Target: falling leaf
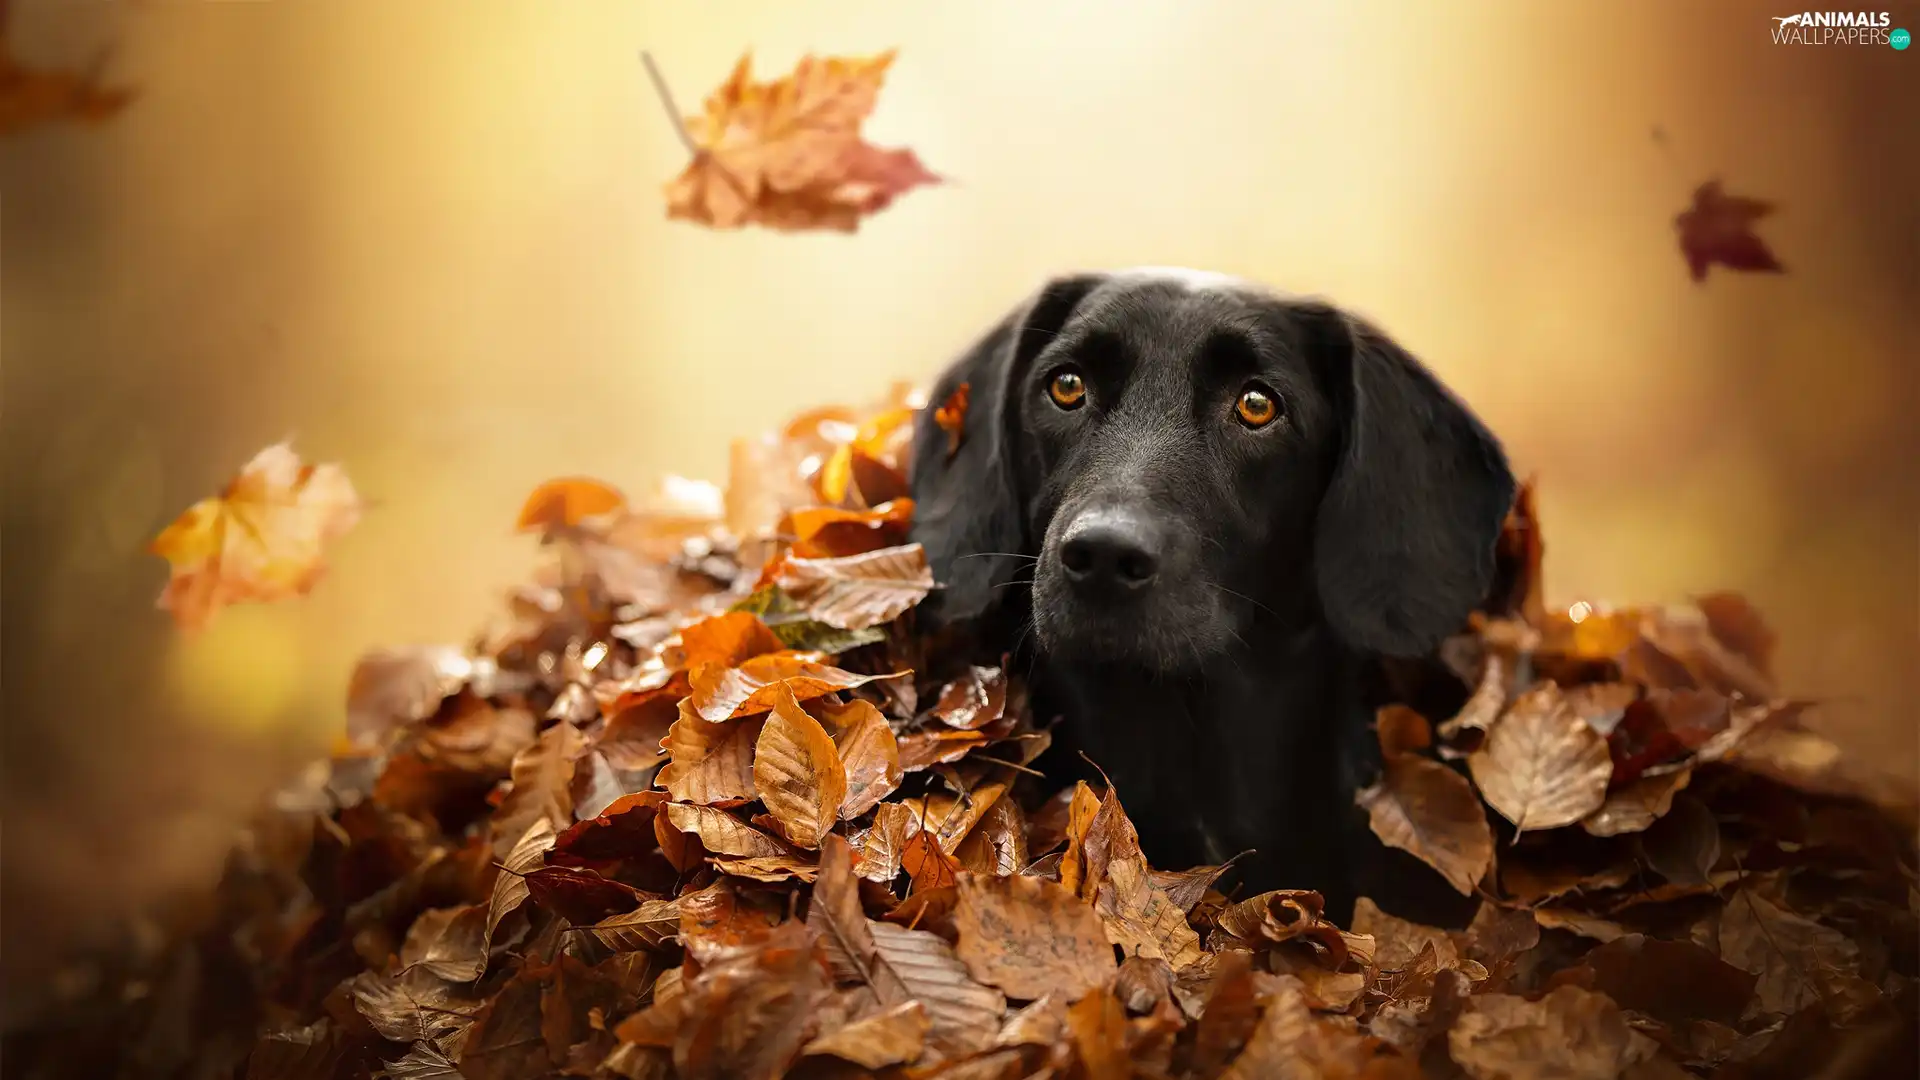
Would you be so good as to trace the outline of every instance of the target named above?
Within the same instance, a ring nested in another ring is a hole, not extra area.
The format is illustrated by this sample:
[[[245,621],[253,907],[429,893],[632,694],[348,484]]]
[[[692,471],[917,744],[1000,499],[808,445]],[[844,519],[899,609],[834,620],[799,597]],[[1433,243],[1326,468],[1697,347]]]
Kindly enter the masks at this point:
[[[0,26],[0,136],[18,135],[47,124],[69,122],[97,125],[119,114],[136,95],[133,90],[103,84],[101,69],[107,56],[103,55],[84,71],[27,67],[14,57],[10,41]]]
[[[753,716],[713,723],[699,717],[690,698],[681,701],[679,718],[670,726],[665,744],[670,761],[657,774],[656,782],[678,801],[706,804],[730,798],[755,798],[752,753],[766,721],[764,716]]]
[[[1774,211],[1774,204],[1763,200],[1725,194],[1718,180],[1709,180],[1695,189],[1691,206],[1678,215],[1674,222],[1682,252],[1694,282],[1704,281],[1710,266],[1718,264],[1732,270],[1751,272],[1784,272],[1784,268],[1764,241],[1753,232],[1754,224]]]
[[[1574,823],[1603,806],[1612,766],[1605,739],[1568,706],[1558,688],[1547,682],[1516,699],[1491,729],[1483,747],[1468,757],[1469,768],[1486,802],[1515,825],[1517,831],[1549,829]]]
[[[893,620],[925,597],[934,584],[923,547],[916,543],[837,558],[813,559],[789,557],[782,566],[776,583],[812,617],[828,626],[856,631]]]
[[[626,506],[625,496],[616,489],[602,482],[588,478],[561,478],[542,484],[531,493],[523,505],[516,522],[516,530],[523,532],[547,532],[576,527],[591,518],[624,510]]]
[[[1014,998],[1032,1000],[1052,993],[1071,1001],[1111,976],[1116,968],[1113,952],[1098,916],[1060,885],[1025,876],[1002,878],[963,873],[958,876],[959,902],[956,918],[960,933],[957,952],[975,978],[999,988]]]
[[[306,595],[325,572],[324,550],[358,524],[361,499],[339,465],[306,465],[284,441],[260,451],[219,495],[194,504],[155,538],[149,550],[171,563],[171,577],[158,602],[184,630],[200,630],[221,607],[243,602],[271,602]]]
[[[753,766],[755,788],[789,840],[802,848],[815,848],[836,822],[848,790],[847,772],[833,740],[818,721],[801,709],[797,701],[783,687],[756,742]]]
[[[1576,1080],[1614,1080],[1635,1064],[1652,1058],[1657,1049],[1651,1040],[1630,1028],[1626,1018],[1606,996],[1564,985],[1537,1001],[1504,994],[1483,994],[1472,997],[1447,1038],[1451,1057],[1474,1080],[1528,1080],[1549,1075]]]
[[[809,1055],[830,1055],[868,1069],[878,1070],[893,1065],[910,1063],[921,1057],[931,1025],[925,1005],[915,1000],[907,1000],[889,1008],[816,1037],[804,1047],[803,1053]]]
[[[947,436],[947,455],[950,460],[959,451],[964,435],[965,421],[970,399],[970,384],[962,382],[936,410],[934,416],[936,424]]]
[[[916,187],[939,182],[910,150],[885,150],[863,142],[859,128],[873,108],[893,52],[850,59],[804,57],[789,77],[766,83],[750,80],[749,58],[743,56],[727,81],[707,99],[704,115],[686,118],[684,131],[695,156],[684,172],[667,186],[668,216],[729,230],[751,223],[782,230],[825,229],[852,232],[863,218],[887,207],[896,197]]]
[[[1476,885],[1492,866],[1494,855],[1493,836],[1481,803],[1466,778],[1439,762],[1409,754],[1386,760],[1380,781],[1356,794],[1356,802],[1368,812],[1370,829],[1384,843],[1412,854],[1438,872],[1462,895],[1472,895]]]

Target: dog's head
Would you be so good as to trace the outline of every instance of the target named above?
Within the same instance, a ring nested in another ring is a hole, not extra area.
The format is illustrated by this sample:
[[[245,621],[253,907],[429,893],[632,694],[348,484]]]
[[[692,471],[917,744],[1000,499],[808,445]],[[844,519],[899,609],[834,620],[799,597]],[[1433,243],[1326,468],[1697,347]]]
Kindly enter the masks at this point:
[[[1319,620],[1353,647],[1393,655],[1420,654],[1457,627],[1488,589],[1496,537],[1515,487],[1499,443],[1419,362],[1374,327],[1323,302],[1288,298],[1218,275],[1155,270],[1067,277],[1049,283],[947,372],[932,394],[937,404],[966,382],[971,401],[957,453],[929,415],[921,420],[912,470],[917,509],[916,531],[944,588],[932,610],[943,620],[978,618],[1032,585],[1032,621],[1042,647],[1051,655],[1175,671],[1226,651],[1256,619],[1295,628]]]

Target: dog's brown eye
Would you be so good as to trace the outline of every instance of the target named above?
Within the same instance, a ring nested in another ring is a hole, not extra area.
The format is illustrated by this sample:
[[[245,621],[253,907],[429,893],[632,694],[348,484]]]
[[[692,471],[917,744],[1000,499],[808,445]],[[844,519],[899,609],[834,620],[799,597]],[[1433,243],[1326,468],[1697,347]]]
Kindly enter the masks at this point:
[[[1073,409],[1078,407],[1084,402],[1086,395],[1084,380],[1078,372],[1071,369],[1061,369],[1053,374],[1048,385],[1048,392],[1051,399],[1061,409]]]
[[[1257,429],[1267,426],[1281,415],[1278,399],[1268,392],[1256,387],[1245,390],[1236,402],[1236,413],[1240,421],[1248,427]]]

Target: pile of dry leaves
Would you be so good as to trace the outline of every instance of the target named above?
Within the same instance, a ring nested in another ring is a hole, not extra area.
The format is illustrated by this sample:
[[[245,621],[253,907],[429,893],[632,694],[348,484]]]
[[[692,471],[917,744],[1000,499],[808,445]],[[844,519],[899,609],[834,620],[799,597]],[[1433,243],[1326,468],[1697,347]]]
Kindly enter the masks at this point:
[[[1503,539],[1500,595],[1430,663],[1469,702],[1456,716],[1424,716],[1406,704],[1380,712],[1384,775],[1359,796],[1380,839],[1417,856],[1481,906],[1466,928],[1418,926],[1362,901],[1350,927],[1332,925],[1314,892],[1222,895],[1222,867],[1152,868],[1142,855],[1120,791],[1050,786],[1030,765],[1049,741],[1013,671],[960,665],[913,627],[913,606],[934,586],[921,550],[904,539],[912,511],[900,465],[916,403],[903,393],[869,414],[825,409],[737,449],[728,490],[677,481],[643,506],[592,480],[558,480],[533,493],[520,518],[552,557],[537,581],[513,594],[507,618],[466,648],[412,648],[369,655],[354,675],[341,750],[266,815],[231,862],[216,918],[72,979],[57,1020],[7,1046],[18,1075],[325,1077],[839,1077],[1634,1078],[1912,1075],[1917,947],[1911,813],[1844,782],[1834,747],[1798,723],[1804,705],[1779,698],[1767,674],[1773,638],[1740,600],[1714,595],[1684,609],[1545,611],[1538,597],[1538,530],[1524,492]],[[965,396],[940,406],[956,435]]]

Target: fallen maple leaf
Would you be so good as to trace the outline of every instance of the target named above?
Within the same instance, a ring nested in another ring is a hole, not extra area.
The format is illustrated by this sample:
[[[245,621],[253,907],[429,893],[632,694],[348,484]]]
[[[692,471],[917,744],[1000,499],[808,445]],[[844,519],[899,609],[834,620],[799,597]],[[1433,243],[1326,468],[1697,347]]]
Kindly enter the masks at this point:
[[[1605,738],[1572,708],[1555,684],[1545,683],[1516,699],[1490,730],[1483,747],[1468,757],[1469,770],[1487,803],[1514,824],[1517,831],[1549,829],[1577,822],[1603,805],[1613,769]]]
[[[750,80],[750,56],[743,56],[726,82],[707,99],[704,115],[674,120],[694,160],[666,188],[669,216],[727,230],[754,223],[777,229],[855,231],[862,219],[887,207],[895,198],[916,187],[940,182],[910,150],[876,148],[861,139],[860,127],[872,109],[894,54],[890,51],[873,57],[848,59],[804,57],[789,77],[767,83]],[[650,58],[643,58],[670,110],[672,102]]]
[[[1752,231],[1754,224],[1774,211],[1774,204],[1762,200],[1725,194],[1718,180],[1710,180],[1696,188],[1691,206],[1676,217],[1674,222],[1682,252],[1694,282],[1704,281],[1710,266],[1717,263],[1731,270],[1754,272],[1784,272],[1784,268],[1764,241]]]
[[[324,550],[358,523],[362,503],[339,465],[306,465],[284,441],[260,451],[219,495],[194,504],[155,538],[149,549],[171,563],[171,577],[157,604],[185,630],[201,630],[218,609],[239,602],[269,602],[305,595],[324,574]]]

